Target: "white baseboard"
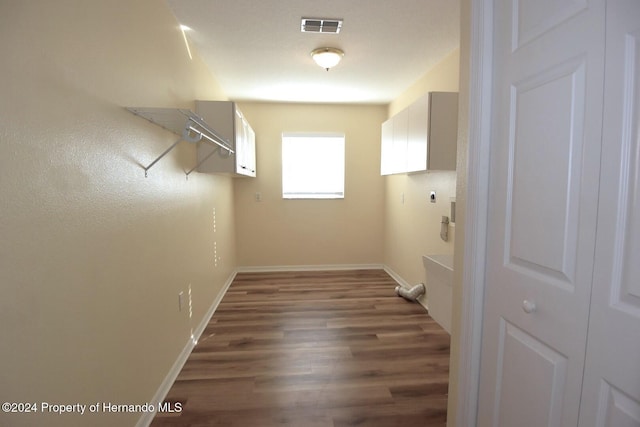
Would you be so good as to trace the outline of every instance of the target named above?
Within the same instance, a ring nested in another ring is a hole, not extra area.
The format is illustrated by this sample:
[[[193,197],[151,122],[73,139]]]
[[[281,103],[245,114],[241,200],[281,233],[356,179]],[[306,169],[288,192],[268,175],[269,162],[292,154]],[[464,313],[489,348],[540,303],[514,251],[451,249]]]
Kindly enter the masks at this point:
[[[411,288],[413,286],[406,281],[405,281],[402,277],[389,267],[385,265],[384,264],[384,269],[397,283],[403,287],[407,288]]]
[[[291,265],[269,266],[252,266],[238,267],[237,272],[276,272],[301,271],[320,271],[343,270],[355,270],[378,269],[383,269],[385,268],[383,264],[333,264],[329,265]]]
[[[405,288],[409,289],[415,285],[409,283],[405,280],[398,274],[388,266],[384,265],[384,270],[401,286]],[[428,311],[428,304],[426,300],[425,295],[421,296],[416,301],[421,305]]]
[[[185,346],[175,361],[173,365],[150,402],[156,410],[159,404],[163,402],[195,346],[225,294],[233,281],[237,273],[237,269],[228,278],[223,287],[198,326],[193,333],[193,338],[189,338]],[[142,414],[135,427],[148,427],[151,423],[157,412],[148,412]]]

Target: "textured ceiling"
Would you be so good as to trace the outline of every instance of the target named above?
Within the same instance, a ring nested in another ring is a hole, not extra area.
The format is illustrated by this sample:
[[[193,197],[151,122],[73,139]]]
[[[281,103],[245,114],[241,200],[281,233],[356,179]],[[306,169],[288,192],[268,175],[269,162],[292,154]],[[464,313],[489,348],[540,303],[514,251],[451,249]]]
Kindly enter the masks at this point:
[[[430,68],[459,46],[459,0],[171,0],[167,1],[178,22],[191,28],[187,33],[187,37],[214,74],[228,97],[234,100],[253,100],[299,102],[387,103],[395,98],[421,77]],[[340,34],[317,34],[300,32],[300,23],[302,18],[342,18],[344,22]],[[310,57],[310,52],[317,47],[337,47],[346,52],[342,62],[328,72],[316,65]]]

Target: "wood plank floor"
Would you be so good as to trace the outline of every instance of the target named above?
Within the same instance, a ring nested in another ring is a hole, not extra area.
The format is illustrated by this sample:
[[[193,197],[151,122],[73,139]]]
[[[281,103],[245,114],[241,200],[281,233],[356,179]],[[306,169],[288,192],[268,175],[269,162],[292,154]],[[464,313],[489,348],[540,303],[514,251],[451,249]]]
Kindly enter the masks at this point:
[[[405,301],[394,293],[395,282],[382,269],[353,271],[264,273],[241,273],[237,275],[169,393],[165,402],[181,402],[184,408],[180,414],[157,414],[152,427],[181,426],[269,427],[274,426],[316,427],[369,426],[446,426],[446,416],[449,358],[449,335],[433,320],[419,304]]]

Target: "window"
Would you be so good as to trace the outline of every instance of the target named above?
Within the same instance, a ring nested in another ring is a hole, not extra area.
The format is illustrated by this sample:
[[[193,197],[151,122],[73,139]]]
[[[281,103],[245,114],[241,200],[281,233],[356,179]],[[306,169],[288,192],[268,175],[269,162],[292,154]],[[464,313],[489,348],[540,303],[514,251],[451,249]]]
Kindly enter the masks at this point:
[[[344,134],[309,134],[285,133],[282,137],[282,176],[283,198],[290,199],[333,199],[344,198],[345,154],[345,139]]]

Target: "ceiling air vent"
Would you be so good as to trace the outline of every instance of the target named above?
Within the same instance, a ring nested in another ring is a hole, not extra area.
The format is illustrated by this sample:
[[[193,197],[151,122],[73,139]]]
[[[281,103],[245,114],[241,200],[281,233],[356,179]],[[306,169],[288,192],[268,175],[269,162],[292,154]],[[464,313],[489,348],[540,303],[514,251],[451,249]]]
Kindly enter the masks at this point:
[[[321,33],[338,34],[341,29],[343,21],[342,19],[333,19],[311,18],[302,18],[301,23],[301,32],[314,33]]]

